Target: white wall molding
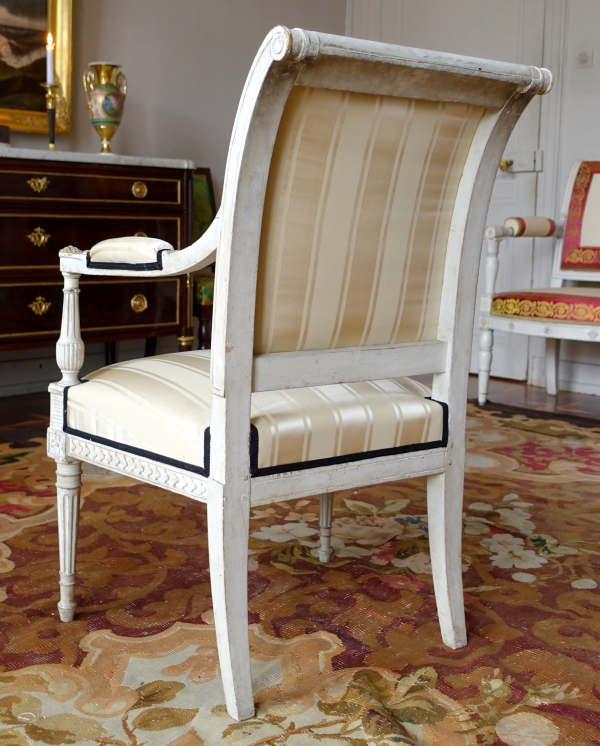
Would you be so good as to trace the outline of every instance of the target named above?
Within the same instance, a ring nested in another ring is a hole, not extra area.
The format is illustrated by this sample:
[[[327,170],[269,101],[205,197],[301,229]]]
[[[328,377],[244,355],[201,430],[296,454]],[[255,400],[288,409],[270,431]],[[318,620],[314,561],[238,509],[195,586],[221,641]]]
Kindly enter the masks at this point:
[[[544,152],[544,170],[539,174],[536,205],[536,214],[554,219],[558,216],[562,199],[560,179],[564,100],[564,82],[567,53],[568,23],[567,0],[545,0],[543,66],[551,70],[554,77],[554,87],[550,94],[542,98],[541,105],[539,149]],[[543,287],[549,285],[552,269],[553,239],[538,239],[534,240],[534,248],[532,282],[532,287]],[[545,339],[531,337],[529,349],[528,384],[538,386],[545,386]]]

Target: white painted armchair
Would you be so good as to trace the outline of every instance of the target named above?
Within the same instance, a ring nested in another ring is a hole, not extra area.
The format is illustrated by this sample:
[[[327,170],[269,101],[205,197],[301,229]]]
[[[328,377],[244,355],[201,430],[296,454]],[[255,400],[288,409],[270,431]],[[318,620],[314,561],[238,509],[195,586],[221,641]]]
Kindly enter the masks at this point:
[[[250,505],[321,494],[321,561],[330,560],[332,492],[416,476],[428,476],[429,524],[436,598],[443,641],[453,649],[466,644],[461,572],[461,521],[467,376],[479,250],[496,167],[514,124],[532,96],[550,89],[549,71],[278,27],[269,34],[254,61],[240,102],[229,151],[221,211],[207,235],[180,253],[152,240],[118,239],[95,246],[88,254],[69,247],[60,254],[65,286],[63,326],[56,354],[64,378],[50,387],[52,400],[49,453],[56,460],[59,510],[61,617],[66,622],[74,617],[75,552],[81,461],[91,462],[207,503],[211,583],[221,671],[228,711],[235,719],[254,715],[247,629],[247,542]],[[84,352],[78,325],[78,279],[81,274],[168,275],[192,271],[214,261],[217,256],[213,350],[164,355],[110,366],[78,380]],[[405,376],[433,373],[433,391]]]
[[[485,232],[487,243],[487,254],[485,262],[485,290],[480,299],[480,338],[478,400],[482,406],[486,403],[492,362],[493,334],[495,330],[540,337],[546,340],[546,388],[549,395],[556,395],[559,388],[560,340],[572,340],[600,342],[600,220],[600,161],[579,161],[574,164],[569,177],[560,216],[557,221],[542,217],[509,217],[502,226],[488,226]],[[495,286],[499,265],[499,248],[504,239],[522,237],[554,237],[554,258],[550,287],[513,290],[496,294]]]

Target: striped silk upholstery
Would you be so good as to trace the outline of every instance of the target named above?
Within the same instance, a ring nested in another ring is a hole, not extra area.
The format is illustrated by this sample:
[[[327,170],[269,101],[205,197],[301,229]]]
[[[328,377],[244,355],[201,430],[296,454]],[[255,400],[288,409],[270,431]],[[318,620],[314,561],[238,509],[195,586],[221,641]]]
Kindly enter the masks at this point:
[[[254,453],[253,473],[290,470],[285,466],[321,461],[325,459],[350,460],[353,455],[379,452],[390,449],[414,449],[425,443],[431,447],[444,439],[445,419],[442,405],[427,398],[430,394],[427,387],[407,378],[253,393],[251,409]],[[104,368],[89,375],[86,383],[67,389],[66,431],[123,446],[125,450],[142,451],[201,473],[206,473],[204,445],[206,428],[210,427],[211,397],[209,385],[210,351],[194,351],[133,360]]]
[[[295,86],[287,102],[278,133],[270,169],[261,234],[254,345],[256,353],[363,346],[435,339],[437,334],[441,290],[447,244],[454,203],[467,155],[484,109],[463,104],[432,102]]]

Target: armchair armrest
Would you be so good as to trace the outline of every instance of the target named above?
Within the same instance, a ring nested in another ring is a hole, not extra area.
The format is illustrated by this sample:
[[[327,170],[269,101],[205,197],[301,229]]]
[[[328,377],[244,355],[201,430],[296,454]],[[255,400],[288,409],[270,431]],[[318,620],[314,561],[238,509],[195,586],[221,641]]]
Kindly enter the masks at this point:
[[[493,225],[488,226],[485,231],[485,237],[487,241],[487,252],[485,262],[485,288],[480,298],[480,311],[486,314],[491,313],[493,299],[499,264],[498,256],[500,243],[504,237],[543,237],[558,236],[562,234],[562,224],[556,225],[554,221],[547,218],[535,216],[527,217],[513,217],[506,219],[503,226]],[[488,328],[481,327],[484,331]]]
[[[535,216],[527,217],[512,217],[505,220],[504,226],[508,231],[512,230],[513,237],[549,237],[554,235],[556,230],[556,225],[554,221],[548,218]]]
[[[69,246],[59,252],[61,271],[77,274],[129,276],[171,276],[199,270],[215,262],[220,226],[220,216],[218,213],[211,225],[201,238],[185,249],[177,251],[168,243],[159,239],[137,236],[109,239],[98,243],[89,251],[83,252],[75,247]]]
[[[560,235],[562,226],[557,224],[552,220],[548,218],[536,216],[529,216],[527,217],[511,217],[506,219],[503,226],[487,226],[485,233],[485,237],[489,240],[500,240],[506,237],[547,237]]]

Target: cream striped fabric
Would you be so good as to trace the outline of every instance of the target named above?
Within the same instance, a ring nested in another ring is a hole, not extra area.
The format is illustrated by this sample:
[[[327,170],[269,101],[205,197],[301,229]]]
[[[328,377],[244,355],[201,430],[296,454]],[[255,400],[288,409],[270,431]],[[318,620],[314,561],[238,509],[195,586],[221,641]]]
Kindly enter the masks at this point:
[[[174,250],[173,246],[164,240],[142,236],[129,236],[119,238],[107,239],[95,244],[90,250],[90,258],[91,262],[106,263],[150,263],[156,261],[158,252],[162,250]]]
[[[446,248],[453,208],[464,164],[484,109],[463,104],[430,102],[295,86],[287,102],[276,141],[268,183],[261,238],[255,330],[255,353],[411,342],[436,338]]]
[[[278,466],[441,440],[443,433],[443,411],[441,405],[425,398],[431,394],[426,387],[408,378],[398,378],[370,382],[252,393],[251,421],[258,431],[258,469],[264,469]],[[68,389],[67,424],[69,428],[160,455],[192,466],[204,468],[204,431],[210,424],[211,396],[209,386],[210,351],[194,351],[134,360],[107,367],[89,375],[87,383]]]

